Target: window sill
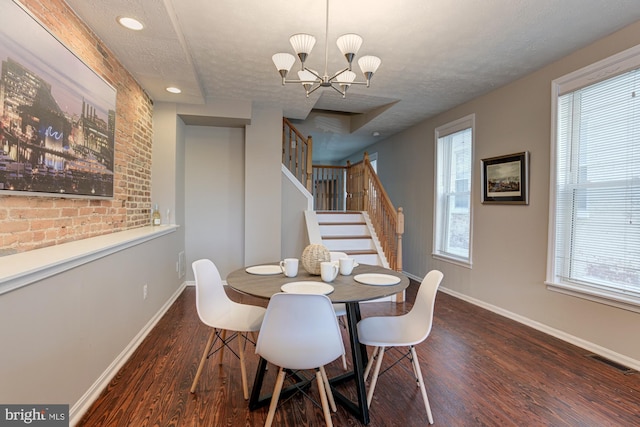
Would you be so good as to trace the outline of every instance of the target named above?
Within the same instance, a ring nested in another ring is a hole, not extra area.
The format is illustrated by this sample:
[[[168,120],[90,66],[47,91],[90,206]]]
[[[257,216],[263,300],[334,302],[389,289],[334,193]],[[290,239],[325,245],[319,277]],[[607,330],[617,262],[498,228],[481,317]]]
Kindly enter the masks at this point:
[[[472,269],[472,264],[470,261],[452,257],[445,256],[441,254],[433,253],[432,252],[432,256],[434,259],[446,262],[460,266],[465,268]]]
[[[20,288],[103,257],[173,232],[177,229],[178,225],[166,225],[155,227],[148,226],[71,242],[7,256],[0,258],[0,295]]]
[[[632,296],[625,296],[620,294],[573,285],[560,283],[545,282],[548,290],[588,300],[633,312],[640,313],[640,298]]]

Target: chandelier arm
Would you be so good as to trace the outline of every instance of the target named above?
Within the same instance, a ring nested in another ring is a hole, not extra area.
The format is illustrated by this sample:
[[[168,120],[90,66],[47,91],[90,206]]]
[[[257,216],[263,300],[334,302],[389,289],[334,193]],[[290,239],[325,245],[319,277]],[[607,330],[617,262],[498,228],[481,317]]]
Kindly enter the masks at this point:
[[[313,70],[309,69],[306,67],[304,67],[304,70],[309,72],[319,79],[321,81],[323,81],[323,76],[321,76],[316,72]]]
[[[337,72],[331,77],[327,80],[331,82],[337,78],[338,76],[347,71],[349,71],[349,67],[347,67]]]
[[[312,90],[307,91],[307,97],[312,93],[316,91],[317,89],[321,87],[321,85],[317,84],[319,85],[317,85],[311,89]]]
[[[333,84],[331,84],[331,88],[332,88],[340,94],[341,94],[344,99],[346,96],[346,90],[344,91],[342,91],[339,89]]]

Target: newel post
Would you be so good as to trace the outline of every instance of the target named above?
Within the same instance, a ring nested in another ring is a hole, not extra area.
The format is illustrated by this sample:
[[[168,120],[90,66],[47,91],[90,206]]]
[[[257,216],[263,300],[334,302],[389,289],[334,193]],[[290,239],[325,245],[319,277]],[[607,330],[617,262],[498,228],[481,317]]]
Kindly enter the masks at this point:
[[[308,136],[307,142],[306,163],[306,187],[308,191],[312,194],[314,194],[313,189],[313,176],[312,153],[312,149],[313,145],[312,136]]]
[[[397,210],[397,216],[396,235],[397,239],[396,254],[396,271],[402,272],[402,239],[404,232],[404,219],[403,208],[399,207]],[[405,293],[401,292],[396,295],[396,302],[404,302],[404,294]]]
[[[368,191],[370,180],[368,168],[366,165],[369,164],[369,157],[367,152],[364,152],[363,160],[362,165],[362,174],[363,178],[362,183],[362,209],[369,212],[369,196]]]

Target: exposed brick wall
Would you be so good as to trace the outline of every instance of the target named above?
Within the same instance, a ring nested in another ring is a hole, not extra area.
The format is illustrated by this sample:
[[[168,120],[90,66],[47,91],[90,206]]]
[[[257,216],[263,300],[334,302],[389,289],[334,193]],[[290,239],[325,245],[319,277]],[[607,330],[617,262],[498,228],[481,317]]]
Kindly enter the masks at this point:
[[[151,202],[152,117],[153,109],[152,102],[133,78],[116,59],[112,53],[71,10],[62,0],[20,0],[46,28],[90,67],[117,90],[114,181],[114,200],[67,199],[52,197],[0,196],[0,257],[15,253],[148,225]]]

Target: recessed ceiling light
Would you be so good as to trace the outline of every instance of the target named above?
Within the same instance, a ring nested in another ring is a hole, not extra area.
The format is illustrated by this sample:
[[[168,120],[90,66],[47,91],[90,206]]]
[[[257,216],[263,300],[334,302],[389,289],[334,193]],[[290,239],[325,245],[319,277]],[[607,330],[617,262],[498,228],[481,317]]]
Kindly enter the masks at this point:
[[[145,27],[144,26],[141,22],[135,19],[130,17],[121,16],[117,18],[117,22],[124,27],[129,29],[139,31],[137,30],[141,30]]]
[[[174,87],[168,87],[167,86],[166,91],[171,93],[178,94],[182,92],[180,88]]]
[[[378,131],[374,131],[373,133],[372,131],[372,136],[376,137],[380,136],[380,133]]]

